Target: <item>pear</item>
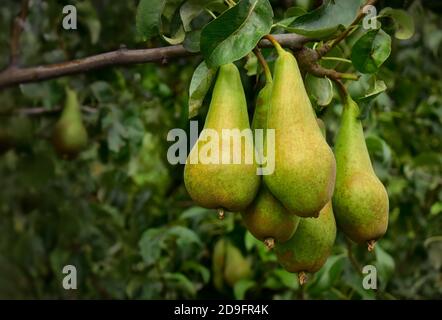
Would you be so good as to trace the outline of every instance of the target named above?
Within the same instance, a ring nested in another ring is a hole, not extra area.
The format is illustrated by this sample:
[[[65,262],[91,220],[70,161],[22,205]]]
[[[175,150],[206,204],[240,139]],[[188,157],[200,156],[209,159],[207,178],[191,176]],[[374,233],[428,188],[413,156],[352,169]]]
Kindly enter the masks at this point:
[[[330,201],[321,211],[318,218],[301,218],[297,230],[291,239],[284,243],[277,243],[275,246],[275,251],[279,262],[287,271],[297,273],[302,285],[305,281],[305,273],[313,273],[317,271],[324,265],[332,250],[336,236],[336,224],[331,203]]]
[[[257,196],[253,203],[241,214],[245,225],[254,237],[264,242],[269,249],[273,248],[276,242],[282,243],[288,241],[293,235],[297,229],[300,218],[297,216],[287,211],[282,205],[268,190],[265,186],[262,185]]]
[[[226,252],[226,242],[222,237],[215,244],[212,256],[212,267],[213,283],[215,287],[220,291],[222,291],[224,284],[224,272]]]
[[[52,141],[55,149],[60,156],[68,158],[73,158],[87,146],[88,140],[88,135],[85,127],[82,121],[81,111],[76,92],[68,88],[66,90],[66,103],[60,118],[55,126],[52,137]]]
[[[212,270],[214,287],[221,291],[224,289],[224,280],[229,286],[233,287],[239,280],[248,278],[252,275],[251,264],[250,260],[242,255],[241,251],[236,247],[227,239],[221,238],[216,242],[212,257]]]
[[[255,153],[252,133],[250,129],[246,100],[238,68],[233,64],[227,64],[220,67],[208,112],[203,130],[188,156],[184,171],[184,180],[187,191],[193,200],[201,206],[208,208],[218,208],[222,213],[224,209],[234,212],[244,210],[254,199],[260,184],[260,178],[257,174],[258,167],[255,158]],[[232,143],[232,136],[241,143]],[[225,129],[230,129],[231,136]]]
[[[230,287],[234,287],[237,282],[243,279],[251,278],[252,273],[251,266],[251,262],[248,258],[244,257],[239,249],[229,242],[227,242],[226,247],[226,252],[224,274],[224,278],[226,282]]]
[[[273,248],[275,241],[280,242],[284,242],[290,239],[296,230],[299,222],[299,217],[289,212],[270,192],[264,184],[262,184],[257,196],[250,206],[241,214],[246,227],[255,238],[264,242],[269,249]],[[267,113],[270,106],[270,102],[272,90],[272,83],[271,78],[267,74],[267,83],[258,95],[256,107],[252,123],[253,129],[266,129]],[[258,150],[258,152],[263,152],[263,150]]]
[[[335,185],[336,165],[333,153],[322,135],[304,85],[296,60],[292,54],[277,46],[278,57],[275,63],[273,86],[271,105],[268,115],[267,128],[275,130],[275,169],[272,175],[264,175],[264,181],[273,195],[291,212],[302,217],[309,217],[316,216],[320,211],[331,199]],[[264,147],[269,148],[267,138]]]
[[[384,235],[387,229],[388,223],[389,202],[388,195],[385,188],[374,172],[366,145],[361,122],[358,118],[360,114],[358,106],[348,95],[345,99],[339,132],[336,139],[335,152],[337,163],[337,172],[336,187],[333,199],[333,206],[335,210],[338,227],[352,240],[358,243],[368,243],[370,252],[373,248],[375,241]]]

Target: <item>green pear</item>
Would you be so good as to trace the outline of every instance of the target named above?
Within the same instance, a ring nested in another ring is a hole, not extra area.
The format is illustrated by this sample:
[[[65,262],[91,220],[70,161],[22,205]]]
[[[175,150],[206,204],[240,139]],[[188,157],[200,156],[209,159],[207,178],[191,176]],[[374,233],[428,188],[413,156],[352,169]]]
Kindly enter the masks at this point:
[[[224,274],[224,278],[226,282],[230,287],[234,287],[237,282],[243,279],[251,278],[252,273],[251,266],[251,262],[249,258],[244,257],[239,249],[229,242],[226,245],[226,252]]]
[[[250,206],[241,214],[246,227],[255,238],[264,242],[269,249],[274,247],[275,242],[279,242],[282,243],[288,241],[293,235],[297,229],[300,218],[297,216],[287,211],[281,203],[269,192],[267,188],[263,185],[261,187],[257,196]]]
[[[330,201],[321,211],[318,218],[301,218],[297,230],[291,239],[284,243],[277,243],[275,246],[275,251],[279,262],[287,271],[299,274],[301,285],[304,281],[303,277],[305,273],[313,273],[317,271],[324,265],[332,250],[336,236],[336,225],[331,203]]]
[[[264,175],[264,181],[273,195],[291,212],[302,217],[309,217],[316,216],[320,211],[331,199],[335,185],[336,165],[333,153],[322,135],[304,85],[296,60],[292,54],[277,46],[278,56],[275,64],[271,105],[268,115],[267,128],[275,130],[275,169],[272,175]],[[267,138],[264,147],[269,148]]]
[[[299,222],[299,217],[289,212],[270,192],[266,186],[262,184],[257,196],[252,203],[246,210],[242,212],[242,216],[245,226],[251,233],[255,237],[259,240],[263,241],[269,249],[273,248],[275,241],[280,242],[284,242],[290,239],[296,230]],[[270,104],[272,89],[272,82],[268,75],[266,84],[258,95],[256,107],[252,124],[253,129],[266,129],[267,115]],[[257,149],[259,149],[260,144],[257,144]],[[263,152],[263,150],[257,150],[259,152]]]
[[[249,123],[246,100],[238,68],[233,64],[228,64],[220,67],[213,93],[211,102],[203,130],[188,156],[184,171],[184,180],[187,191],[193,200],[201,206],[208,208],[226,209],[230,211],[240,211],[245,209],[254,199],[260,184],[260,178],[257,174],[258,167],[255,158],[253,138]],[[236,139],[239,143],[231,142]],[[230,128],[230,132],[225,130]]]
[[[226,252],[226,242],[222,237],[215,244],[212,256],[212,266],[213,284],[219,291],[223,291],[224,281],[224,272]]]
[[[336,139],[335,150],[337,165],[337,175],[335,192],[333,198],[333,206],[335,210],[338,227],[352,240],[358,243],[368,242],[370,251],[373,248],[375,241],[384,235],[387,229],[388,223],[389,202],[388,195],[385,188],[374,172],[370,159],[365,140],[362,125],[359,119],[360,112],[358,106],[348,95],[344,103],[339,132]]]
[[[53,131],[52,140],[55,149],[60,156],[68,158],[73,158],[87,146],[88,140],[88,135],[82,120],[81,111],[76,92],[68,88],[66,90],[66,103],[60,118],[56,124]]]

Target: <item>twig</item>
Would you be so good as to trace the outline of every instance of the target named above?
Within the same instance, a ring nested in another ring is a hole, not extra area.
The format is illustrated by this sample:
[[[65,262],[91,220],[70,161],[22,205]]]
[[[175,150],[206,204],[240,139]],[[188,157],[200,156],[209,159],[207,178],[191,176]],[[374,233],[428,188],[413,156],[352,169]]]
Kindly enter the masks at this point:
[[[194,54],[189,52],[181,45],[163,47],[157,48],[132,50],[124,48],[114,51],[100,54],[71,61],[47,65],[24,68],[10,68],[6,69],[0,73],[0,89],[3,88],[23,83],[36,82],[74,74],[82,73],[110,66],[117,66],[142,63],[155,62],[160,62],[174,58],[189,56]],[[282,46],[294,48],[299,48],[312,39],[294,34],[283,34],[274,36]],[[267,40],[262,40],[259,44],[260,47],[271,47],[271,43]]]
[[[337,71],[333,69],[327,69],[321,66],[318,62],[320,58],[319,53],[315,50],[305,47],[304,47],[297,51],[296,50],[296,55],[297,59],[300,64],[301,68],[313,75],[317,77],[326,77],[335,80],[343,79],[350,80],[359,80],[359,75],[351,73],[342,73]]]
[[[29,0],[22,0],[20,13],[18,15],[14,20],[12,28],[10,43],[10,60],[9,67],[15,67],[18,61],[20,53],[20,38],[28,12],[29,4]]]
[[[317,50],[319,57],[321,57],[328,53],[331,49],[341,42],[342,40],[346,38],[356,25],[361,21],[365,14],[363,11],[363,8],[368,5],[373,5],[378,1],[376,0],[367,0],[365,4],[361,6],[354,21],[340,34],[334,39],[330,41],[331,42],[325,44]]]
[[[19,108],[6,112],[2,112],[1,111],[0,116],[10,116],[14,114],[24,115],[29,116],[35,116],[56,114],[60,113],[63,109],[63,108],[58,106],[56,107],[51,109],[43,108],[45,107],[23,108]],[[98,109],[96,108],[91,107],[87,106],[82,106],[81,109],[83,112],[92,114],[98,112]]]
[[[262,54],[260,49],[257,47],[253,50],[264,72],[266,80],[266,83],[268,83],[272,81],[272,75],[269,67],[267,63],[267,62]]]

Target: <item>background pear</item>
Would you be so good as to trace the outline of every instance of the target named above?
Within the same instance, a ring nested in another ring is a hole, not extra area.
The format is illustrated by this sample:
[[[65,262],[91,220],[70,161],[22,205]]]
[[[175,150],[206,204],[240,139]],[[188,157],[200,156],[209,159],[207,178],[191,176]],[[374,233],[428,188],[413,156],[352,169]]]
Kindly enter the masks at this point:
[[[216,242],[212,257],[212,270],[214,286],[221,292],[224,288],[224,283],[226,283],[230,286],[233,287],[239,280],[248,278],[252,275],[251,264],[250,260],[242,255],[241,251],[228,240],[222,238]]]
[[[224,269],[224,278],[226,282],[230,287],[234,287],[237,282],[243,279],[251,278],[250,277],[252,274],[251,266],[251,262],[249,258],[244,257],[239,249],[229,242],[227,242],[226,245],[225,268]]]
[[[385,188],[374,172],[366,145],[361,122],[358,118],[360,113],[357,104],[347,95],[344,105],[339,133],[336,140],[335,149],[337,164],[337,175],[335,192],[333,198],[333,206],[335,210],[338,227],[352,240],[358,243],[368,242],[370,250],[375,241],[384,235],[387,229],[388,223],[389,201]]]
[[[82,121],[81,111],[76,92],[68,88],[66,90],[66,103],[60,118],[55,126],[52,137],[52,141],[55,149],[59,155],[69,158],[73,158],[87,146],[88,140],[87,132]]]
[[[299,217],[287,211],[281,203],[273,196],[265,185],[262,183],[258,194],[250,206],[241,214],[245,225],[254,237],[264,242],[269,249],[273,248],[275,241],[284,242],[290,239],[296,230],[299,222]],[[272,91],[272,82],[269,74],[267,77],[267,82],[258,95],[257,102],[252,123],[252,129],[266,129],[267,113],[270,106],[270,102]],[[258,143],[256,147],[258,152],[263,152],[263,150],[259,149],[260,145]]]
[[[275,63],[272,96],[267,125],[268,129],[275,129],[275,170],[273,174],[264,176],[264,181],[273,195],[291,212],[303,217],[316,216],[331,198],[333,193],[335,181],[336,165],[333,153],[322,135],[304,85],[296,60],[292,54],[279,47],[278,52],[279,56]]]
[[[215,244],[212,256],[212,272],[213,278],[212,278],[214,286],[220,291],[222,291],[224,283],[224,271],[226,252],[226,242],[222,237]]]
[[[247,106],[239,72],[235,64],[228,64],[220,67],[203,131],[189,154],[184,171],[184,180],[186,188],[192,199],[201,206],[208,208],[222,208],[232,211],[240,211],[245,209],[253,200],[258,190],[260,183],[260,178],[257,174],[257,166],[254,156],[253,136],[250,128],[247,110]],[[242,142],[239,147],[233,148],[232,139],[222,134],[222,129],[233,129],[240,130],[249,129],[247,138],[238,139]],[[213,158],[219,159],[219,163],[202,163],[200,155],[204,155],[203,150],[210,157],[214,151],[210,146],[214,147],[219,152],[219,156]],[[233,163],[232,153],[240,156],[240,164],[231,164],[222,163],[220,159],[227,158],[230,154],[230,159]],[[210,129],[217,134],[219,140],[208,137],[206,129]],[[198,163],[191,163],[194,158],[198,158]],[[230,144],[230,149],[222,146]]]
[[[301,218],[297,230],[291,239],[284,243],[276,243],[275,250],[278,260],[285,269],[290,272],[304,273],[306,272],[313,273],[317,271],[323,266],[331,252],[336,236],[336,225],[331,203],[330,201],[321,211],[318,218]]]

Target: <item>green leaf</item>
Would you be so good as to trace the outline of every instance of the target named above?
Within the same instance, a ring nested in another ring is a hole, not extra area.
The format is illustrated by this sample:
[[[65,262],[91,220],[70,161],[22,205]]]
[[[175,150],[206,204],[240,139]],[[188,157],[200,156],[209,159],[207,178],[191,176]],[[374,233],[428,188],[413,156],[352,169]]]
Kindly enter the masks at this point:
[[[203,60],[195,70],[190,84],[189,93],[189,118],[195,117],[198,113],[198,110],[201,106],[206,95],[211,86],[213,80],[216,74],[217,69],[208,69],[206,64]]]
[[[316,77],[310,74],[307,74],[305,81],[307,91],[311,100],[317,105],[321,107],[326,106],[330,104],[333,98],[334,94],[333,89],[333,85],[330,79],[326,78],[322,78]]]
[[[390,18],[394,21],[395,29],[395,36],[397,39],[404,40],[411,38],[415,32],[415,28],[414,21],[411,15],[408,14],[405,10],[399,9],[395,9],[388,7],[380,11],[380,16],[385,16]]]
[[[352,23],[363,1],[361,0],[337,1],[329,0],[318,8],[314,10],[296,18],[286,29],[289,31],[306,36],[322,39],[335,35],[338,31],[343,29]]]
[[[244,242],[246,249],[250,252],[253,248],[254,247],[258,244],[259,245],[258,240],[248,231],[245,232]]]
[[[168,43],[172,45],[176,45],[182,43],[185,39],[186,34],[185,33],[183,27],[180,27],[177,31],[174,36],[170,37],[163,35],[162,34],[163,39],[167,41]]]
[[[197,30],[195,31],[191,31],[186,33],[185,38],[183,45],[186,50],[190,52],[195,53],[200,51],[200,44],[201,30]]]
[[[199,217],[208,213],[213,213],[212,210],[200,207],[194,206],[196,207],[192,207],[186,210],[181,213],[180,218],[181,219],[185,220],[186,219],[191,219],[195,217]]]
[[[382,158],[384,164],[388,164],[391,163],[392,158],[392,154],[391,149],[387,143],[383,139],[378,136],[372,135],[366,137],[366,142],[370,155],[379,155],[380,158]]]
[[[389,57],[391,50],[391,37],[381,29],[377,29],[369,31],[359,39],[352,48],[351,59],[356,69],[362,73],[375,73],[378,69],[385,61]]]
[[[196,272],[200,274],[202,279],[204,283],[208,283],[210,279],[210,270],[204,266],[194,261],[190,260],[184,262],[182,267],[183,271],[187,271],[191,270]]]
[[[213,9],[218,9],[225,7],[223,0],[189,0],[182,5],[180,9],[180,14],[184,29],[187,32],[191,31],[191,22],[198,16],[206,9],[212,10]]]
[[[339,255],[330,256],[324,266],[320,269],[316,275],[315,280],[309,288],[309,292],[313,294],[319,294],[327,290],[334,285],[336,281],[340,278],[343,270],[345,258],[346,257],[343,253]]]
[[[162,246],[164,246],[164,239],[163,235],[164,231],[163,229],[156,229],[152,228],[145,231],[142,235],[138,243],[140,252],[144,262],[148,265],[152,265],[160,258]]]
[[[235,299],[239,300],[243,300],[247,291],[255,285],[255,283],[253,280],[241,279],[240,281],[236,282],[233,289],[234,293]]]
[[[137,10],[136,18],[136,22],[137,30],[140,36],[147,40],[158,33],[160,28],[161,22],[161,16],[165,6],[166,0],[140,0]]]
[[[367,108],[369,105],[376,97],[387,89],[386,84],[381,80],[377,80],[376,76],[372,75],[365,74],[360,77],[358,81],[354,81],[349,85],[348,89],[351,95],[361,108]],[[366,115],[362,111],[360,118],[364,119]]]
[[[168,272],[164,274],[164,279],[170,283],[169,285],[171,285],[177,287],[187,293],[192,297],[196,295],[196,289],[194,283],[191,281],[184,275],[180,273],[170,273]]]
[[[389,280],[393,274],[395,268],[395,264],[394,260],[390,254],[388,253],[378,244],[377,242],[375,251],[376,257],[376,262],[375,264],[378,272],[378,276],[380,280],[380,287],[385,288]]]
[[[278,22],[276,25],[285,28],[287,28],[297,17],[302,15],[306,13],[306,11],[301,7],[292,7],[288,9],[287,10],[284,14],[284,19]]]
[[[183,247],[193,243],[195,244],[202,245],[202,243],[200,239],[196,233],[190,229],[187,228],[182,226],[175,226],[173,227],[168,229],[166,233],[169,236],[173,236],[177,238],[176,241],[179,247]]]
[[[441,213],[442,211],[442,202],[437,202],[435,203],[431,206],[430,213],[432,216],[435,216]]]
[[[257,44],[262,37],[270,32],[273,20],[273,13],[272,8],[268,0],[242,0],[237,5],[226,11],[220,16],[205,26],[202,31],[201,36],[201,51],[207,64],[211,68],[235,61],[247,55]]]
[[[244,66],[244,67],[247,71],[247,75],[249,76],[253,76],[257,74],[258,70],[258,60],[256,56],[253,52],[252,52],[248,54],[246,59],[246,63]]]

